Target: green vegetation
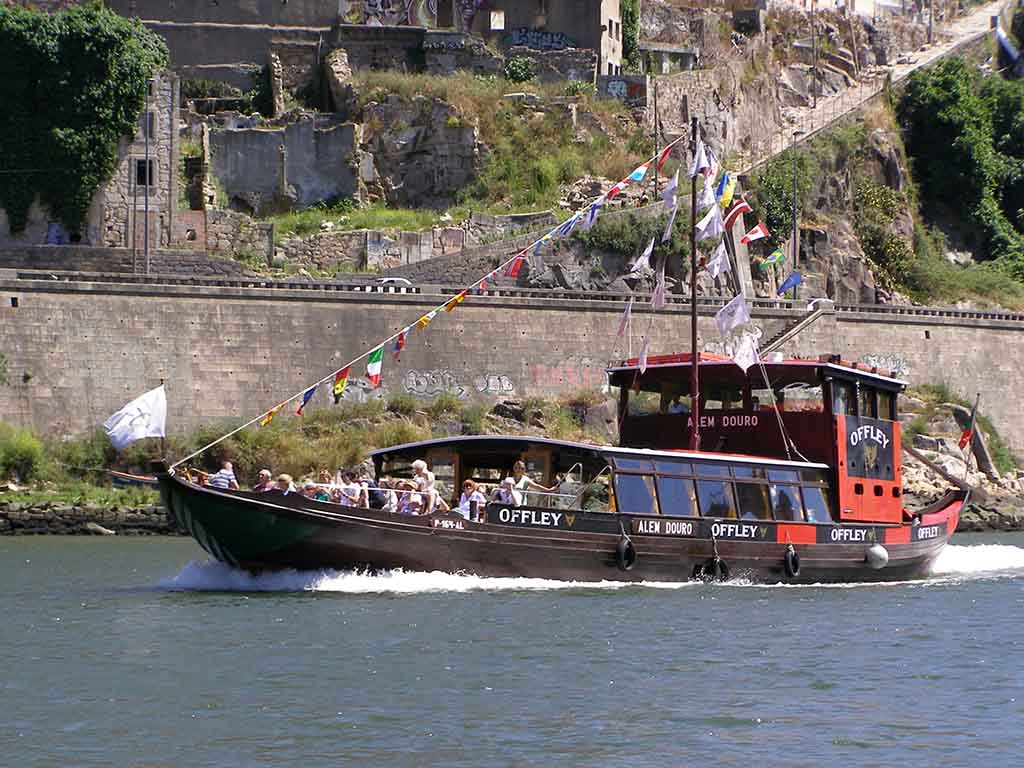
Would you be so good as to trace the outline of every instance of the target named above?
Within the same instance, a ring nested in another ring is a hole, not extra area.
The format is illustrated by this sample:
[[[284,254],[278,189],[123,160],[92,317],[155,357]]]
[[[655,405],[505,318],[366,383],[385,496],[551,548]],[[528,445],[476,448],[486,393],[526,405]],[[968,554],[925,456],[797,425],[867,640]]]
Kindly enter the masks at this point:
[[[339,202],[318,204],[302,210],[278,215],[271,218],[275,226],[274,238],[277,245],[294,236],[307,236],[321,231],[323,222],[332,222],[335,230],[380,229],[392,229],[408,231],[427,229],[437,224],[443,212],[429,209],[390,208],[385,203],[379,202],[359,208],[350,198]]]
[[[0,115],[0,133],[3,137],[3,150],[0,154],[0,206],[8,211],[12,231],[21,232],[27,224],[28,211],[35,197],[71,232],[79,232],[96,190],[111,177],[117,164],[119,139],[136,131],[146,98],[148,80],[169,61],[166,47],[162,39],[138,22],[123,17],[94,3],[49,15],[9,5],[0,6],[0,47],[4,52],[3,75],[0,79],[0,103],[7,105]]]
[[[8,382],[8,361],[6,355],[0,352],[0,385],[6,385]]]
[[[811,184],[811,180],[819,171],[819,166],[814,157],[805,150],[790,149],[772,158],[756,175],[754,196],[748,199],[759,219],[765,223],[770,233],[767,246],[772,250],[777,247],[791,235],[793,226],[793,202],[795,188],[798,207],[804,211]]]
[[[910,427],[911,433],[924,433],[930,420],[938,411],[939,406],[944,403],[955,403],[970,410],[973,406],[973,402],[959,395],[944,383],[922,385],[908,391],[908,394],[925,402],[926,408],[919,418],[914,421]],[[994,464],[1000,473],[1007,473],[1015,471],[1017,466],[1013,453],[996,429],[990,419],[983,414],[981,406],[977,414],[977,426],[983,433]]]
[[[505,79],[512,83],[525,83],[531,81],[535,78],[536,72],[535,63],[533,59],[525,56],[514,56],[507,60],[504,70]]]
[[[639,45],[640,33],[640,0],[620,0],[620,11],[622,30],[622,55],[624,71],[628,73],[639,73],[641,68],[641,57]]]

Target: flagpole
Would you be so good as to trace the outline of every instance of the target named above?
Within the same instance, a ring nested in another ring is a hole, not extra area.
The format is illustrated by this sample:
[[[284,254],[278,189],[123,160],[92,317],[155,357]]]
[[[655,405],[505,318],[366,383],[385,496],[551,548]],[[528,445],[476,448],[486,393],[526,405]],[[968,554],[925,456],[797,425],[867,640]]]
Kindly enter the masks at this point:
[[[658,118],[658,98],[657,81],[655,77],[653,84],[653,99],[654,103],[653,122],[653,130],[655,157],[659,156]],[[657,162],[655,163],[654,174],[654,198],[657,199],[659,195],[658,172]]]
[[[696,243],[697,189],[696,172],[691,177],[691,219],[690,236],[691,258],[691,416],[694,422],[691,430],[690,449],[696,451],[700,449],[699,357],[698,344],[696,287],[697,275],[697,258]],[[691,121],[691,147],[694,159],[697,155],[698,119],[694,116]]]

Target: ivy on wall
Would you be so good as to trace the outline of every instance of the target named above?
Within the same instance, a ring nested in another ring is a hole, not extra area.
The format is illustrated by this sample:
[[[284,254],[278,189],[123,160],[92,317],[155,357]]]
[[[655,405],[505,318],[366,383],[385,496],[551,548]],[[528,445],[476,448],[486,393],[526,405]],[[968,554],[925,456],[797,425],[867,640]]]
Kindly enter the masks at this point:
[[[624,71],[630,73],[639,73],[641,69],[641,61],[639,45],[640,29],[640,0],[620,0],[620,9],[622,28],[622,55]]]
[[[146,99],[147,82],[157,69],[167,66],[168,54],[164,41],[137,21],[129,20],[94,3],[50,15],[13,6],[0,5],[0,143],[0,206],[7,211],[12,232],[24,231],[30,206],[37,197],[46,209],[71,232],[79,231],[96,190],[110,178],[116,168],[119,138],[134,134]]]

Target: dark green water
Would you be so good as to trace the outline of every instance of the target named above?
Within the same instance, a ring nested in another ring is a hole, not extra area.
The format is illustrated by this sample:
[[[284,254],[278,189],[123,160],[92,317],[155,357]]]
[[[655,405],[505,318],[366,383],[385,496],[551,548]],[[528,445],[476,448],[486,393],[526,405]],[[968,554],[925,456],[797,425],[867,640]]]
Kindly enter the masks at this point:
[[[438,574],[284,574],[254,579],[211,563],[189,539],[9,538],[0,541],[0,766],[606,766],[830,766],[834,765],[1021,766],[1024,756],[1019,740],[1024,722],[1024,536],[999,537],[961,537],[942,556],[934,579],[913,584],[817,588],[685,585],[665,587],[574,586],[533,580],[487,580]]]

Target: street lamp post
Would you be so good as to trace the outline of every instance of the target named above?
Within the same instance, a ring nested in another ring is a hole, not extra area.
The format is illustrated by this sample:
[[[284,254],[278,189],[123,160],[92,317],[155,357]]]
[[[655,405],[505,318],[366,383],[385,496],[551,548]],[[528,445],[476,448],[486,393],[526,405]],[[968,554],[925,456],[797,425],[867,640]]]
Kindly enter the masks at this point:
[[[792,135],[792,143],[791,148],[793,177],[792,198],[792,269],[795,273],[798,263],[798,225],[797,221],[798,211],[798,169],[796,147],[797,138],[804,133],[802,130],[795,130]],[[796,298],[796,290],[794,287],[794,293],[793,298]]]

